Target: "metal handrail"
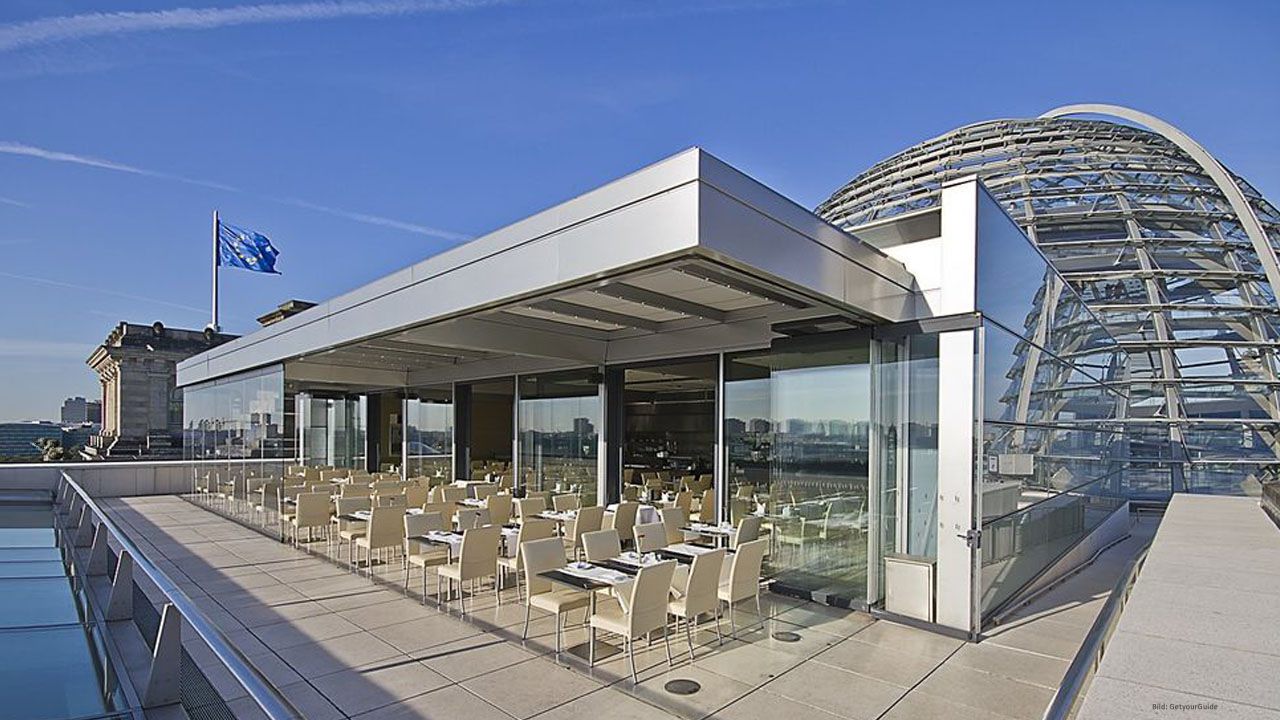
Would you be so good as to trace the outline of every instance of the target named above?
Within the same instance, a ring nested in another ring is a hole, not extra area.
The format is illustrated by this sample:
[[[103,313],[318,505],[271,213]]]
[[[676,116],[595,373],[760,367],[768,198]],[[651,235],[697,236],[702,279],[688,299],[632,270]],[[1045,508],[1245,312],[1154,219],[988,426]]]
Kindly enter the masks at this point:
[[[272,720],[300,720],[303,716],[226,637],[176,584],[148,558],[75,481],[63,470],[62,479],[80,498],[83,504],[133,558],[135,571],[140,569],[180,613],[185,625],[194,630],[246,692],[249,698]]]
[[[1096,670],[1108,641],[1113,632],[1133,585],[1150,549],[1149,543],[1133,561],[1113,588],[1105,604],[1082,643],[1044,715],[1044,720],[1069,720],[1082,698],[1084,688]]]

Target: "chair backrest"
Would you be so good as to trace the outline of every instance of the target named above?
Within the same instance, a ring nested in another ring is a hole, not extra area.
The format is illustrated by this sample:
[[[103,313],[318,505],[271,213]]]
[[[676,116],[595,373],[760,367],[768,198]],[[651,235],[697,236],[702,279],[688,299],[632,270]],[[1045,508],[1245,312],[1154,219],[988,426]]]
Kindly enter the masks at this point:
[[[456,512],[458,508],[454,505],[443,503],[438,503],[428,502],[422,506],[424,512],[440,514],[444,520],[446,529],[452,529]]]
[[[716,517],[715,498],[714,489],[708,489],[703,492],[701,504],[699,511],[699,521],[705,523],[710,523],[715,522]]]
[[[639,503],[635,502],[621,502],[616,508],[614,514],[613,526],[619,533],[623,537],[631,537],[637,514],[639,507]]]
[[[545,593],[554,589],[552,582],[539,576],[540,573],[559,568],[565,565],[564,549],[559,539],[553,537],[522,542],[519,547],[519,555],[527,576],[528,595],[535,595]]]
[[[735,549],[743,543],[754,541],[758,539],[760,535],[762,520],[761,516],[750,515],[743,518],[740,522],[734,538],[733,546]]]
[[[588,561],[598,561],[616,557],[621,554],[621,546],[620,537],[617,530],[611,529],[584,533],[581,537],[584,550]]]
[[[341,485],[339,492],[342,497],[357,497],[361,496],[368,497],[372,494],[372,490],[366,483],[348,482]]]
[[[640,486],[636,485],[625,485],[623,488],[623,501],[637,501],[639,498],[639,494]]]
[[[468,488],[451,485],[442,486],[443,501],[456,504],[467,498],[468,494]]]
[[[402,519],[405,513],[404,507],[373,507],[368,527],[368,541],[370,550],[401,545],[404,537],[404,524]]]
[[[546,505],[545,498],[542,495],[515,500],[516,513],[522,522],[527,518],[537,514],[546,510]]]
[[[445,530],[443,520],[438,513],[423,513],[416,514],[405,514],[404,518],[405,534],[406,538],[414,537],[423,535],[430,531]]]
[[[301,527],[312,527],[327,526],[329,522],[329,508],[330,499],[327,492],[317,492],[315,493],[303,493],[298,495],[296,522]]]
[[[556,521],[544,519],[530,519],[521,524],[516,540],[517,549],[523,546],[525,542],[540,540],[555,537],[556,529]],[[516,557],[518,561],[517,566],[519,566],[520,555],[517,551]],[[563,558],[563,548],[561,554]]]
[[[684,593],[686,613],[691,616],[714,611],[718,604],[718,590],[720,583],[721,571],[726,551],[722,548],[695,556],[690,568]]]
[[[506,493],[496,493],[488,495],[485,499],[486,506],[489,511],[492,523],[500,525],[504,525],[510,523],[512,512],[512,496]]]
[[[428,503],[436,504],[445,502],[444,489],[444,485],[436,485],[431,487],[428,496]]]
[[[634,526],[633,530],[635,546],[638,552],[652,552],[667,546],[666,528],[662,522],[657,523],[639,524]]]
[[[755,486],[750,484],[743,484],[738,486],[736,494],[736,497],[744,499],[752,499],[754,496]]]
[[[465,531],[474,528],[492,524],[490,514],[488,510],[484,508],[459,508],[456,514],[458,526],[459,530]]]
[[[676,561],[666,561],[641,568],[638,572],[632,585],[626,613],[630,638],[636,638],[644,634],[665,626],[667,621],[667,600],[676,565]]]
[[[692,504],[693,492],[686,490],[682,490],[676,494],[675,500],[673,504],[678,507],[683,509],[687,517],[692,509]]]
[[[375,495],[376,507],[395,507],[404,508],[407,506],[406,497],[403,493],[395,492],[390,492],[386,493],[380,493]]]
[[[464,530],[459,559],[462,580],[484,577],[495,573],[501,529],[499,526],[489,525]]]
[[[687,513],[684,508],[676,506],[661,509],[660,514],[666,537],[667,544],[683,543],[684,535],[680,528],[687,526]]]
[[[605,509],[600,506],[588,506],[579,509],[572,525],[572,535],[576,545],[580,544],[582,536],[587,533],[601,531]]]
[[[740,544],[735,551],[730,569],[728,584],[728,601],[733,602],[758,595],[763,558],[767,543],[767,539],[759,539]]]
[[[426,503],[428,491],[427,488],[414,484],[404,488],[405,505],[409,507],[420,507]]]
[[[553,509],[558,512],[577,509],[580,507],[580,498],[574,494],[560,494],[552,497]]]
[[[697,475],[685,475],[680,477],[677,487],[679,491],[687,491],[691,492],[694,485],[696,485],[697,479]]]
[[[483,500],[499,491],[496,483],[490,483],[488,484],[479,484],[472,486],[472,492],[474,497],[479,500]]]
[[[700,474],[697,479],[697,488],[694,492],[705,492],[713,486],[714,478],[712,474]]]
[[[278,481],[270,480],[263,484],[260,490],[261,495],[258,504],[264,507],[275,501],[281,485]]]
[[[358,510],[369,510],[371,507],[371,498],[367,496],[359,497],[341,497],[336,500],[336,511],[338,515],[350,514]]]

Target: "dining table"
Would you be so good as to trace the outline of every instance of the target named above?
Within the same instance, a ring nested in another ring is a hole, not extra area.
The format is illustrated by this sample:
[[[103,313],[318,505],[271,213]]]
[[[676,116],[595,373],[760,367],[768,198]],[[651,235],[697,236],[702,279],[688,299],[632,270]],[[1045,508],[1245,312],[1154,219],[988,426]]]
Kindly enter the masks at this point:
[[[569,562],[563,567],[544,571],[537,574],[554,584],[574,590],[584,591],[589,594],[588,618],[596,612],[598,593],[605,591],[625,592],[639,568],[629,569],[624,565],[610,561],[597,562]],[[622,648],[596,638],[594,656],[597,661],[622,652]],[[589,639],[566,649],[565,652],[588,662],[593,655]]]

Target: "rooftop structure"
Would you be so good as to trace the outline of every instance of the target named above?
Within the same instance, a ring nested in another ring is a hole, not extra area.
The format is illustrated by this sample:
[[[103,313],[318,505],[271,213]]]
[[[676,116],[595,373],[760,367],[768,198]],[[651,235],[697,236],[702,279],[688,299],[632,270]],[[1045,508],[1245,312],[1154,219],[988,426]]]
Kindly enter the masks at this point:
[[[817,208],[818,215],[852,232],[891,219],[897,220],[938,206],[942,186],[954,178],[978,174],[1003,209],[1015,220],[1127,352],[1126,367],[1109,381],[1129,398],[1124,424],[1131,446],[1130,495],[1164,499],[1173,491],[1257,494],[1259,481],[1276,474],[1280,407],[1276,343],[1280,329],[1275,289],[1280,277],[1274,248],[1280,243],[1280,210],[1183,132],[1149,115],[1114,106],[1085,105],[1060,108],[1035,119],[997,120],[966,126],[898,153],[858,175]],[[1020,448],[1029,455],[1048,451],[1047,435]],[[1076,115],[1110,115],[1114,120],[1080,119]],[[1033,317],[1028,319],[1029,333],[1046,319]]]

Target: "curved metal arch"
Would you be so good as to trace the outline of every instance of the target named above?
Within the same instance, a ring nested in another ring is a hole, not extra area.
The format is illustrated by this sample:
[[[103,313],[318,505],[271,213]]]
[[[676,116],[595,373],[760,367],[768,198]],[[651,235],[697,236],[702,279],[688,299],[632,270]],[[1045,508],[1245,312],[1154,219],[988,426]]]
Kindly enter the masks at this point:
[[[1061,106],[1043,113],[1040,118],[1055,119],[1073,115],[1097,115],[1110,116],[1138,124],[1164,137],[1193,159],[1225,196],[1246,232],[1261,263],[1273,293],[1280,298],[1280,264],[1265,231],[1252,206],[1224,166],[1200,144],[1173,125],[1150,114],[1117,105],[1093,103],[1083,103]]]

